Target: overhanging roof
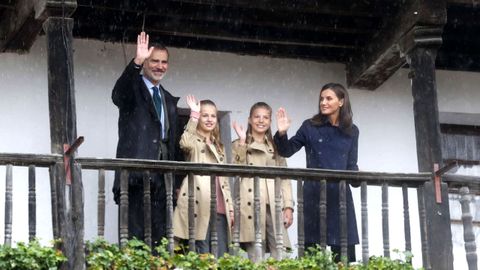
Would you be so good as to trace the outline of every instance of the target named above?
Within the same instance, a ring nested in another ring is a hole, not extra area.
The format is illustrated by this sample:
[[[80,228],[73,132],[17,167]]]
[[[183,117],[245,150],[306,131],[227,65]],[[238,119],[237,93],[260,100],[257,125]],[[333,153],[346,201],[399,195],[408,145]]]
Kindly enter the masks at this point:
[[[477,0],[327,0],[322,1],[310,0],[166,0],[160,1],[120,0],[0,0],[0,51],[27,51],[41,32],[41,25],[48,16],[71,16],[74,20],[73,36],[77,38],[86,38],[112,42],[135,42],[137,33],[143,29],[150,34],[152,40],[173,47],[232,52],[241,54],[306,59],[323,62],[345,63],[347,68],[347,83],[354,87],[373,89],[377,87],[406,62],[402,49],[414,27],[423,26],[438,30],[443,40],[436,61],[437,68],[451,70],[480,71],[480,6]]]

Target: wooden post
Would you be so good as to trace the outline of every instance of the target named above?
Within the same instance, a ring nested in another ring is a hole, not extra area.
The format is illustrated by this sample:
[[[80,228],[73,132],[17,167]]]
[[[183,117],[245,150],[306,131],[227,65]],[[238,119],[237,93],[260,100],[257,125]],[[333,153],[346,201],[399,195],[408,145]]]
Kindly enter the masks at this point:
[[[414,115],[416,135],[418,166],[420,172],[432,172],[434,163],[442,164],[441,142],[439,125],[435,70],[435,61],[437,49],[441,42],[441,30],[436,27],[416,27],[414,31],[415,35],[415,46],[409,54],[411,72]],[[437,270],[448,269],[453,269],[453,261],[448,194],[448,188],[446,184],[441,184],[441,191],[442,203],[436,203],[435,198],[435,191],[432,178],[432,182],[427,182],[423,188],[418,188],[418,195],[419,205],[425,205],[425,226],[422,232],[422,241],[427,244],[427,254],[423,254],[424,267]]]
[[[234,193],[233,191],[234,199],[234,219],[235,221],[233,227],[233,246],[232,255],[238,255],[240,247],[240,220],[241,216],[240,211],[241,204],[240,191],[240,184],[241,178],[235,175],[234,180]]]
[[[460,192],[461,196],[460,200],[462,211],[462,218],[464,234],[464,238],[467,263],[468,263],[469,270],[478,270],[477,263],[477,258],[476,247],[475,234],[473,228],[473,219],[472,215],[470,211],[470,204],[472,196],[470,194],[468,186],[463,186],[465,187],[460,188]]]
[[[62,17],[48,17],[43,26],[47,39],[48,71],[48,87],[51,143],[51,153],[64,154],[64,144],[70,145],[76,140],[76,121],[75,98],[73,78],[73,58],[72,39],[73,19]],[[69,261],[63,265],[62,269],[82,269],[84,264],[78,256],[79,252],[76,248],[83,246],[83,194],[83,190],[81,182],[81,175],[76,166],[71,166],[72,173],[78,182],[72,189],[65,185],[65,173],[59,172],[60,167],[56,166],[54,175],[55,179],[50,180],[56,182],[57,206],[57,214],[59,234],[63,241],[62,249]],[[64,10],[70,11],[70,7],[63,6]],[[82,209],[75,209],[80,206]]]
[[[389,224],[389,210],[388,197],[389,199],[388,192],[388,184],[383,182],[382,187],[382,225],[383,243],[384,257],[390,257],[390,253]]]
[[[12,165],[7,165],[6,168],[6,173],[5,196],[5,226],[4,231],[5,234],[4,239],[4,243],[7,247],[11,245],[12,235],[12,214],[13,204],[12,200],[13,196],[12,167]]]
[[[362,233],[362,260],[365,265],[368,264],[369,256],[369,252],[368,231],[368,210],[367,205],[368,207],[367,194],[368,196],[367,188],[367,184],[364,180],[361,183],[361,201]]]
[[[98,195],[97,202],[98,200],[97,221],[97,233],[98,237],[104,237],[105,221],[105,170],[101,168],[98,172]]]

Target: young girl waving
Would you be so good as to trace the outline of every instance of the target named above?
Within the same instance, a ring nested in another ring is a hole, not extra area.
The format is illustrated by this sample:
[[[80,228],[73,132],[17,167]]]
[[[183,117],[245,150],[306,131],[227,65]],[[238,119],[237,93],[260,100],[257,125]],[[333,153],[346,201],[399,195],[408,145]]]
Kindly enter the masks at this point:
[[[286,160],[278,155],[272,138],[271,125],[272,110],[270,106],[263,102],[258,102],[251,107],[248,122],[248,127],[246,131],[234,121],[233,126],[239,138],[233,142],[233,158],[237,164],[244,164],[262,166],[286,166]],[[275,179],[260,179],[261,223],[261,228],[263,241],[262,250],[262,258],[264,254],[267,245],[273,257],[278,258],[276,246],[275,235],[276,230],[275,225]],[[254,207],[254,183],[252,178],[242,178],[240,186],[241,211],[240,228],[240,241],[242,244],[242,248],[246,249],[250,259],[261,259],[256,257],[255,248]],[[281,191],[284,227],[283,232],[284,238],[283,242],[286,246],[290,246],[286,229],[293,223],[293,205],[291,184],[291,180],[282,180],[281,185]]]
[[[220,134],[217,119],[217,109],[214,103],[209,100],[203,100],[199,102],[191,95],[186,95],[187,103],[191,110],[190,118],[185,130],[181,137],[180,143],[180,147],[184,152],[187,160],[192,162],[203,163],[225,163],[225,158],[224,148],[220,140]],[[199,253],[210,253],[210,176],[200,176],[196,175],[194,178],[195,188],[195,213],[196,251]],[[218,245],[218,258],[227,252],[230,235],[230,228],[233,223],[233,209],[229,183],[228,179],[224,177],[217,177],[216,183],[217,207],[217,220],[211,223],[217,225]],[[183,239],[188,239],[188,180],[186,177],[183,182],[178,195],[177,206],[174,213],[173,226],[174,235],[178,238]]]

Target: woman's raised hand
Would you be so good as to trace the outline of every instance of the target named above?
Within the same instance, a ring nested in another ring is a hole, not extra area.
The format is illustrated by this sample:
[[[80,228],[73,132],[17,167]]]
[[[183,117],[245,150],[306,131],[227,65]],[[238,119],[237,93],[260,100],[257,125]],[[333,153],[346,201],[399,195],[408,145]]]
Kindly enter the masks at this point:
[[[290,126],[291,121],[288,117],[287,113],[285,109],[281,107],[282,108],[279,108],[276,114],[277,122],[277,129],[280,135],[284,135],[287,131]]]
[[[243,127],[243,126],[239,124],[235,121],[233,121],[232,125],[236,133],[239,138],[240,142],[241,145],[245,144],[246,138],[246,131]]]
[[[138,65],[142,65],[145,60],[149,57],[154,49],[154,47],[148,48],[149,42],[149,37],[145,32],[141,32],[137,37],[137,43],[136,56],[134,60],[134,62]]]
[[[186,98],[187,103],[193,113],[194,112],[199,113],[200,111],[200,102],[195,99],[194,95],[187,95]]]

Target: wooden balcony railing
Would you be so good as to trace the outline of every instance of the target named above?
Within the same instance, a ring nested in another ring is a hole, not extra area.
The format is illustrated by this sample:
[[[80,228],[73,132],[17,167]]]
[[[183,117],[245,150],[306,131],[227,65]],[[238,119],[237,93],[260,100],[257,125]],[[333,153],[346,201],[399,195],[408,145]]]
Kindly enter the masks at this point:
[[[71,184],[67,185],[63,155],[0,154],[0,165],[6,165],[5,206],[5,244],[10,244],[12,239],[12,183],[13,179],[12,166],[27,166],[29,170],[29,187],[28,191],[29,209],[29,238],[34,239],[36,231],[36,216],[35,171],[37,167],[48,167],[50,172],[53,237],[74,237],[72,230],[76,230],[76,236],[80,235],[82,244],[65,248],[72,269],[76,269],[75,265],[84,265],[83,248],[83,232],[84,228],[82,170],[98,170],[98,235],[103,236],[105,232],[105,218],[108,214],[105,209],[105,171],[114,170],[121,170],[121,193],[119,209],[119,240],[122,246],[128,239],[128,173],[134,171],[144,172],[145,210],[150,210],[149,173],[164,173],[167,195],[167,237],[169,241],[169,250],[173,252],[174,239],[172,227],[173,207],[173,179],[176,174],[186,174],[190,183],[195,175],[210,175],[213,188],[216,176],[232,177],[234,185],[234,206],[235,220],[240,220],[239,177],[254,177],[255,217],[260,216],[258,178],[275,178],[276,226],[284,226],[281,217],[279,179],[284,178],[291,179],[297,182],[298,255],[303,256],[305,237],[303,227],[303,181],[318,181],[323,188],[319,195],[321,234],[321,246],[326,247],[326,182],[339,182],[340,198],[341,241],[342,251],[346,255],[347,243],[347,232],[346,189],[347,183],[360,186],[361,235],[362,261],[367,262],[369,257],[368,208],[367,199],[369,186],[381,186],[382,230],[384,256],[390,257],[389,220],[389,187],[398,187],[402,188],[405,249],[410,252],[412,248],[408,188],[418,189],[421,196],[424,183],[432,181],[432,173],[389,173],[341,171],[277,167],[246,166],[225,164],[204,164],[183,162],[100,158],[76,158],[72,164]],[[468,261],[473,270],[476,262],[475,238],[472,231],[472,221],[467,204],[461,204],[464,215],[465,240]],[[468,186],[478,186],[479,179],[445,175],[444,181],[456,187],[462,186],[463,195],[468,196]],[[233,253],[238,252],[240,223],[235,221],[233,233]],[[146,224],[145,237],[147,244],[151,245],[150,211],[144,211]],[[420,231],[428,225],[425,219],[425,205],[419,199]],[[276,230],[277,248],[281,258],[284,250],[282,230]],[[193,220],[194,202],[194,191],[189,189],[189,220]],[[190,249],[194,250],[195,223],[189,223]],[[215,189],[211,188],[211,217],[215,218],[216,213],[215,204],[216,198]],[[255,222],[257,252],[261,247],[260,222]],[[426,241],[422,238],[422,253],[427,254],[429,248]],[[216,231],[212,230],[212,244],[214,251],[216,246]],[[428,269],[429,262],[423,261],[424,266]],[[75,219],[68,219],[73,215]],[[65,203],[68,198],[71,202]]]

